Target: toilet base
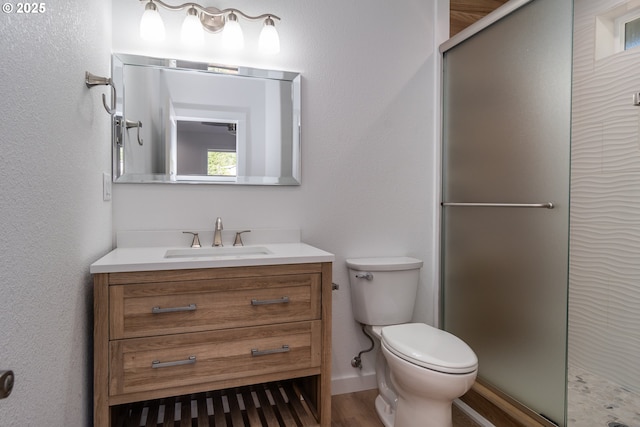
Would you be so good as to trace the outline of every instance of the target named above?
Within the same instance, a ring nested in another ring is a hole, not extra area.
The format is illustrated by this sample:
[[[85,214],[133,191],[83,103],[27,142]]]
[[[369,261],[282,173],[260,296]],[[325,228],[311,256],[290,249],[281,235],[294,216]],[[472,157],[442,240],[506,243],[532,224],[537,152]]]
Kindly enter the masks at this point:
[[[453,427],[452,420],[452,402],[425,401],[421,400],[410,402],[404,401],[401,397],[398,402],[397,415],[394,420],[394,427]]]
[[[375,406],[378,417],[385,427],[414,426],[427,427],[452,427],[452,404],[447,405],[446,403],[438,402],[429,402],[420,406],[422,410],[416,412],[411,410],[411,415],[403,419],[396,420],[396,410],[390,406],[380,394],[375,398]]]
[[[377,414],[379,418],[385,427],[394,427],[395,410],[387,403],[381,395],[378,395],[375,400],[375,406]]]

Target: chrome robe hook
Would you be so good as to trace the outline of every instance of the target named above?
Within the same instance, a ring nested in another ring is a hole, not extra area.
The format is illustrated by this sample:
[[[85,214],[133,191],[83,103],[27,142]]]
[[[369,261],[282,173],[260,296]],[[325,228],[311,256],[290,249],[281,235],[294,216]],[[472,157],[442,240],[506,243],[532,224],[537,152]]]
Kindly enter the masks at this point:
[[[125,126],[127,130],[131,128],[137,128],[137,140],[139,144],[139,145],[143,145],[143,141],[140,136],[140,130],[142,126],[142,121],[125,120]]]
[[[111,78],[97,76],[87,71],[85,73],[85,83],[88,88],[100,85],[107,85],[111,87],[111,105],[109,106],[107,105],[106,98],[105,94],[102,94],[103,105],[108,114],[113,115],[116,110],[116,89]]]

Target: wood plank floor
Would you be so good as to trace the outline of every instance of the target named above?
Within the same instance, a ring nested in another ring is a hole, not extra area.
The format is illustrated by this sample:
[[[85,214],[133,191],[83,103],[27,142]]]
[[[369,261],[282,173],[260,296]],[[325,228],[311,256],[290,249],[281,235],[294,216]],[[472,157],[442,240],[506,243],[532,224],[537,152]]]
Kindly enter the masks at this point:
[[[377,395],[377,389],[353,393],[332,396],[332,427],[385,427],[378,418],[375,409],[375,399]],[[478,427],[480,426],[454,406],[453,415],[453,427]]]

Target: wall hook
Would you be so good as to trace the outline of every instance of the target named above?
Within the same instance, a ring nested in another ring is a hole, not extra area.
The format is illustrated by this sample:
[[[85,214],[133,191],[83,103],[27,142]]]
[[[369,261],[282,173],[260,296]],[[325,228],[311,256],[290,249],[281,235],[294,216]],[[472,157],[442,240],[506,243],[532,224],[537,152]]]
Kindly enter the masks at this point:
[[[127,130],[134,127],[137,128],[137,140],[139,144],[139,145],[143,145],[143,141],[140,136],[140,130],[142,126],[142,122],[140,121],[125,120],[125,126]]]
[[[106,98],[105,94],[102,94],[103,105],[108,114],[113,115],[116,109],[115,107],[116,101],[116,89],[111,78],[97,76],[87,71],[85,73],[85,83],[88,88],[91,88],[98,85],[107,85],[111,87],[111,105],[109,106],[107,105]]]

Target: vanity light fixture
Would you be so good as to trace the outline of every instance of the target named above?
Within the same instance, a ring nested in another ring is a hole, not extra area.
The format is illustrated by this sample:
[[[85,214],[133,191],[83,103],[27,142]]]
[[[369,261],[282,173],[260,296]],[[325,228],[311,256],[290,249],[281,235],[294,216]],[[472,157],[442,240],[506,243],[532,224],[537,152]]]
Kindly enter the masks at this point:
[[[187,14],[182,24],[181,31],[181,39],[184,44],[191,45],[198,47],[202,46],[204,43],[204,30],[200,22],[197,10],[193,7],[189,7]]]
[[[222,32],[222,40],[223,44],[227,49],[232,50],[240,50],[244,48],[244,36],[241,28],[238,22],[236,14],[232,12],[226,17],[226,22],[224,28]]]
[[[165,37],[165,31],[164,24],[155,4],[151,1],[146,4],[144,12],[140,22],[140,35],[144,40],[151,41],[162,41]]]
[[[264,22],[264,25],[259,37],[259,49],[265,53],[271,54],[275,54],[279,53],[280,49],[280,45],[279,36],[274,24],[272,17],[268,17]]]
[[[162,41],[165,37],[165,31],[163,22],[158,10],[158,6],[171,11],[187,10],[187,15],[182,25],[181,36],[183,43],[190,45],[201,46],[204,42],[204,30],[213,33],[222,32],[222,42],[225,47],[234,50],[238,50],[244,48],[244,36],[238,19],[238,15],[249,21],[263,20],[264,24],[260,34],[258,44],[261,52],[274,55],[280,51],[280,43],[274,20],[280,21],[279,17],[272,14],[265,14],[257,16],[250,16],[237,9],[230,8],[221,10],[214,7],[205,7],[195,3],[186,3],[174,6],[168,4],[161,0],[139,0],[145,3],[145,10],[140,22],[140,35],[144,40],[153,41]]]

